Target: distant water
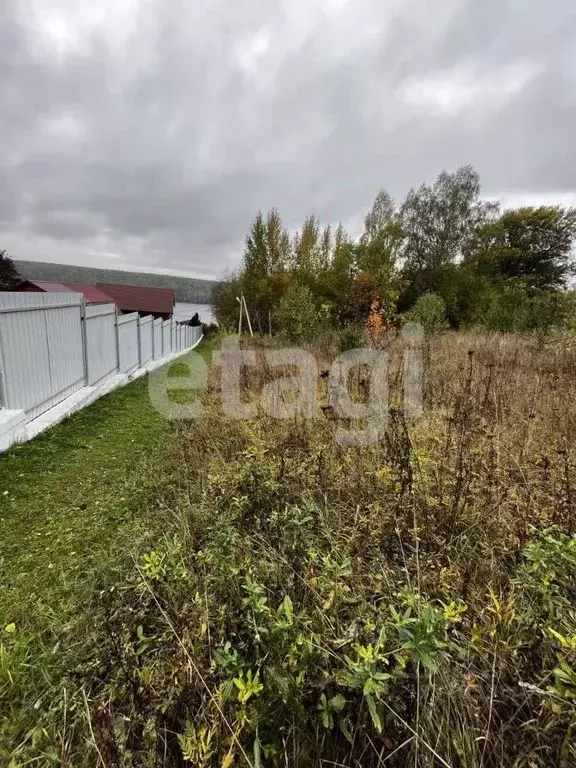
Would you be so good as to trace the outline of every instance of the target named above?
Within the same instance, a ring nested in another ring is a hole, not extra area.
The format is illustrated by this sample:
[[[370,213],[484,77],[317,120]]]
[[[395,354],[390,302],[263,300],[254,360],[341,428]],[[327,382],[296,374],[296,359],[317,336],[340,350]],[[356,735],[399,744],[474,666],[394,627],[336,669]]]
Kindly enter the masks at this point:
[[[186,321],[191,319],[196,312],[198,312],[201,322],[208,324],[216,322],[214,315],[213,316],[211,305],[207,304],[194,304],[190,303],[176,302],[174,309],[174,319],[177,321]]]

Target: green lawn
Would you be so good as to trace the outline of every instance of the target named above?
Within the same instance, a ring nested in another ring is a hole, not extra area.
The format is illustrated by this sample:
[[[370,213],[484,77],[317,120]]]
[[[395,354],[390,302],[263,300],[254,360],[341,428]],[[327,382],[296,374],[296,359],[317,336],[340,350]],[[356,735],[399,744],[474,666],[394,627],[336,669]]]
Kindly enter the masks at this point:
[[[168,481],[175,465],[173,458],[177,445],[177,434],[172,425],[154,410],[149,401],[147,376],[110,394],[29,443],[17,446],[0,457],[0,576],[2,587],[0,603],[0,628],[15,623],[19,629],[40,630],[60,623],[76,610],[85,595],[96,587],[106,569],[128,555],[138,541],[155,533],[153,509],[156,489]],[[204,342],[199,349],[206,358],[212,350],[214,341]],[[177,374],[183,363],[173,363],[173,373]]]

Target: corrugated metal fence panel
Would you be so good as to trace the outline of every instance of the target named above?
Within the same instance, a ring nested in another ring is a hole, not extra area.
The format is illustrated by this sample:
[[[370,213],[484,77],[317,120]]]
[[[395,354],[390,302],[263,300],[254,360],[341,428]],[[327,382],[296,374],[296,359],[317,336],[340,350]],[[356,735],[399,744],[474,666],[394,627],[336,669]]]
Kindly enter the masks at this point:
[[[57,310],[49,309],[44,311],[48,337],[49,356],[52,378],[52,389],[56,399],[52,398],[51,406],[67,397],[85,385],[85,371],[82,332],[80,320],[81,314],[79,307],[72,306],[61,308]]]
[[[166,355],[171,352],[171,320],[167,320],[163,322],[163,354]]]
[[[97,384],[118,371],[115,322],[116,318],[115,304],[103,304],[101,305],[89,305],[85,307],[86,339],[86,350],[88,377],[88,384],[92,386]]]
[[[15,292],[0,294],[0,360],[2,379],[3,405],[8,408],[24,409],[29,419],[36,417],[84,386],[84,367],[80,318],[82,295],[69,293],[53,294],[27,293]]]
[[[140,317],[140,349],[141,359],[140,357],[141,366],[143,366],[152,360],[153,356],[153,318],[150,316]]]
[[[154,328],[154,343],[153,347],[154,353],[154,359],[157,360],[163,356],[162,347],[162,324],[163,322],[161,318],[155,319],[153,324]]]
[[[32,293],[0,292],[0,407],[24,410],[29,420],[37,417],[87,384],[97,385],[119,370],[130,373],[154,358],[158,359],[172,351],[181,352],[193,345],[201,337],[201,328],[177,325],[170,321],[154,320],[151,316],[139,318],[137,313],[117,317],[114,304],[84,306],[82,294],[72,293]]]
[[[138,313],[131,313],[123,315],[118,315],[117,320],[118,346],[119,358],[119,368],[121,373],[130,373],[139,367],[139,345],[138,322]]]
[[[62,305],[72,305],[77,306],[81,304],[82,300],[82,294],[70,292],[62,293],[19,292],[6,292],[2,291],[0,294],[0,308],[5,309],[29,309],[33,307],[42,309],[47,306]]]

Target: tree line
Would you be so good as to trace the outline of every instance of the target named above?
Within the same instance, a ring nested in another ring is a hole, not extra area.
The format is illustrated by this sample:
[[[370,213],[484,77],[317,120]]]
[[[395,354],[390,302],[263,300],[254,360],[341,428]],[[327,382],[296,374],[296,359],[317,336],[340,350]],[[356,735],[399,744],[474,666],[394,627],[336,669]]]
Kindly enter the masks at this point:
[[[316,215],[307,216],[300,230],[291,236],[275,207],[265,215],[258,211],[247,235],[241,266],[213,289],[213,307],[220,326],[231,328],[238,322],[238,296],[243,293],[258,332],[281,332],[295,339],[313,335],[321,324],[339,328],[364,324],[376,314],[381,325],[396,325],[407,317],[455,328],[479,326],[508,332],[561,325],[573,312],[573,293],[568,289],[574,265],[570,254],[576,233],[576,210],[560,206],[526,207],[502,210],[498,204],[481,199],[479,174],[470,166],[463,166],[453,173],[441,172],[433,184],[421,184],[398,206],[387,191],[381,189],[365,217],[362,234],[355,239],[342,227],[322,226]]]

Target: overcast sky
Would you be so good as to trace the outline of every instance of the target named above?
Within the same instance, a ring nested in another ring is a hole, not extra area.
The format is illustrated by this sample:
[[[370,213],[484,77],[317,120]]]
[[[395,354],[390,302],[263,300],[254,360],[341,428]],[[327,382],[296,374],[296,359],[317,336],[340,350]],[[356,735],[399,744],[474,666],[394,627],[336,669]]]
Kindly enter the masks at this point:
[[[314,211],[325,222],[345,221],[353,229],[381,186],[401,200],[409,188],[461,164],[472,163],[481,175],[484,194],[508,202],[576,202],[576,4],[571,0],[135,0],[0,0],[0,243],[13,257],[115,268],[161,270],[214,278],[239,262],[245,233],[257,209],[278,206],[287,226],[295,228],[306,214]]]

